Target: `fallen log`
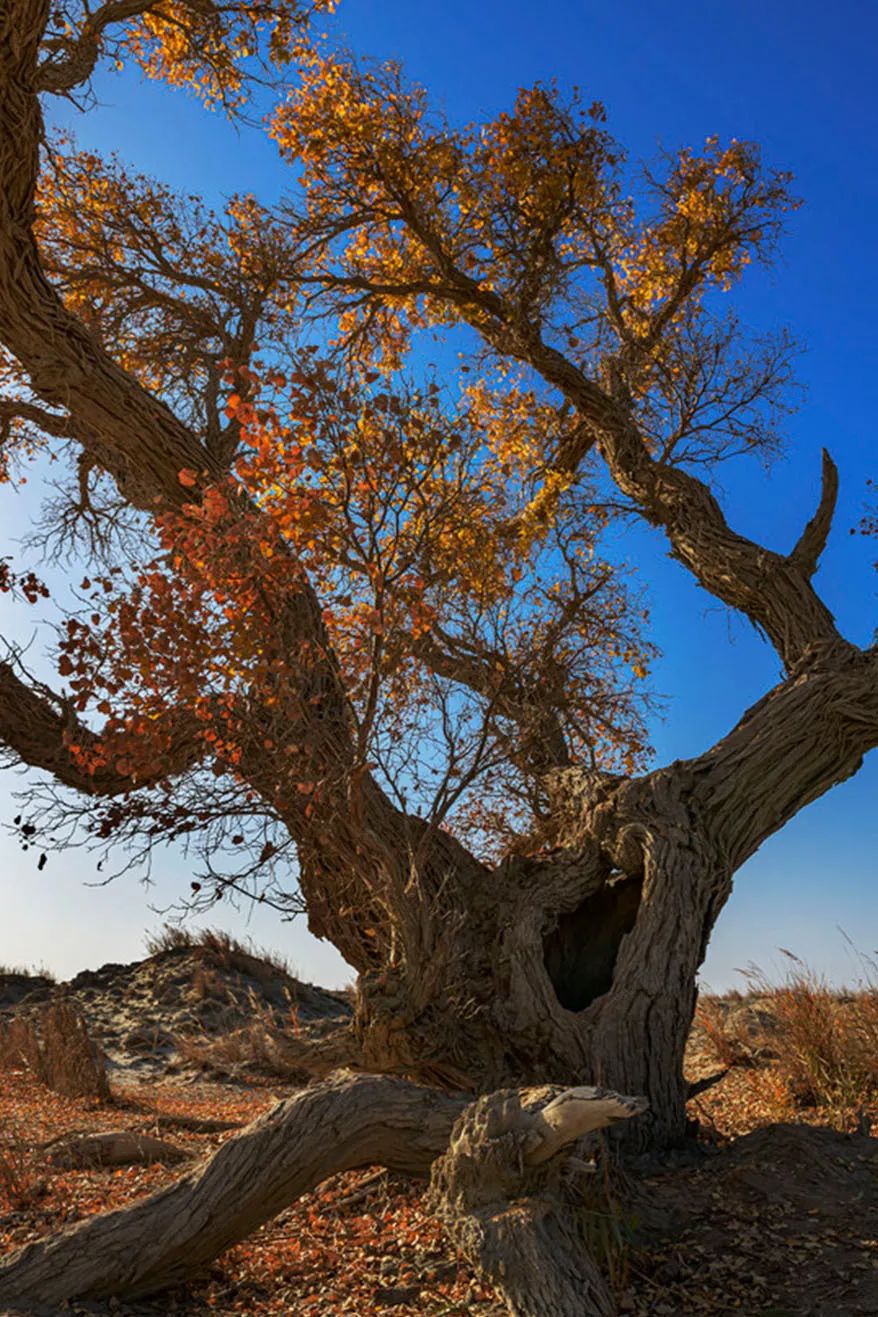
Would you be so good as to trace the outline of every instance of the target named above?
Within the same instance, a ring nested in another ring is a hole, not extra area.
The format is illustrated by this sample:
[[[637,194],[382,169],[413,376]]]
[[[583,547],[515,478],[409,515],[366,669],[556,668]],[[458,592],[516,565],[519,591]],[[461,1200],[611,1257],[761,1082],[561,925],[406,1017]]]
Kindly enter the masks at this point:
[[[126,1207],[81,1222],[27,1246],[0,1263],[0,1301],[58,1303],[73,1299],[135,1299],[197,1278],[214,1259],[334,1173],[373,1165],[425,1178],[438,1158],[431,1195],[453,1238],[495,1286],[518,1317],[607,1317],[613,1310],[606,1284],[567,1221],[555,1191],[569,1147],[591,1130],[640,1114],[646,1102],[595,1089],[544,1089],[494,1094],[474,1101],[399,1079],[342,1072],[279,1103],[172,1185]]]

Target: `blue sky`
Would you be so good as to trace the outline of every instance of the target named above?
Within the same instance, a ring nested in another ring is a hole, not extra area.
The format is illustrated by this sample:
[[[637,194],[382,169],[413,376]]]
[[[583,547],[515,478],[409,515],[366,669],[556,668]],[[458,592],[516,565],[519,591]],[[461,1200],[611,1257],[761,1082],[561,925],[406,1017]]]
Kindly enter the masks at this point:
[[[490,115],[509,105],[519,86],[552,77],[606,103],[610,128],[633,158],[654,156],[657,148],[701,143],[708,134],[759,140],[768,164],[793,170],[804,207],[793,218],[776,269],[749,277],[735,304],[759,329],[788,324],[807,349],[798,367],[807,396],[789,424],[789,454],[768,474],[745,464],[721,471],[724,502],[733,526],[779,550],[791,547],[817,499],[820,448],[827,445],[841,468],[841,495],[835,530],[817,581],[848,637],[868,643],[878,622],[878,545],[849,534],[865,505],[867,476],[878,476],[872,400],[878,275],[874,254],[878,180],[874,165],[878,102],[873,89],[878,7],[867,0],[840,0],[831,10],[810,1],[688,0],[669,6],[650,0],[558,0],[540,7],[522,0],[343,0],[332,28],[360,53],[400,59],[454,121]],[[736,983],[735,968],[754,960],[769,969],[779,961],[777,946],[789,947],[836,981],[852,978],[854,967],[837,925],[866,953],[878,949],[878,760],[873,754],[857,777],[807,809],[742,868],[707,957],[703,978],[718,989]],[[777,659],[748,626],[695,587],[650,531],[632,532],[625,551],[651,585],[654,637],[664,653],[654,676],[669,712],[652,730],[658,763],[698,752],[724,733],[778,676]],[[190,866],[173,852],[156,864],[157,886],[147,892],[130,879],[95,890],[93,861],[79,851],[53,858],[42,874],[12,840],[0,835],[7,887],[0,936],[0,961],[43,962],[65,975],[87,964],[140,955],[144,929],[157,926],[149,905],[168,905],[187,883]],[[192,102],[127,74],[102,74],[95,83],[101,108],[85,117],[56,107],[55,120],[74,128],[82,144],[119,152],[126,160],[180,188],[218,198],[225,192],[250,190],[270,201],[283,193],[287,178],[272,144],[255,131],[236,131]],[[351,976],[332,948],[309,937],[302,922],[286,926],[263,910],[225,924],[286,951],[305,977],[338,984]],[[12,552],[33,510],[29,495],[1,494],[0,553]],[[13,774],[0,785],[0,819],[12,818]],[[6,634],[29,635],[2,607],[0,625]]]

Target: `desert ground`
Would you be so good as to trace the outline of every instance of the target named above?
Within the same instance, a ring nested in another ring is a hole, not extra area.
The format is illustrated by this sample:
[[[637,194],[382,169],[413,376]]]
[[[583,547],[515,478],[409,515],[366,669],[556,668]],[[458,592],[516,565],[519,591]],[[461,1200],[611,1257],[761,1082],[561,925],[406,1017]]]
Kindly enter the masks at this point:
[[[674,1159],[633,1182],[618,1174],[608,1183],[605,1212],[588,1226],[625,1314],[749,1314],[753,1317],[845,1317],[878,1312],[878,1137],[878,1100],[878,998],[872,988],[837,994],[795,965],[785,986],[752,980],[746,992],[700,999],[687,1051],[692,1140]],[[351,1011],[350,996],[302,984],[280,959],[259,954],[219,934],[195,939],[166,930],[140,962],[85,971],[64,985],[23,970],[0,974],[3,1041],[0,1231],[4,1253],[91,1214],[120,1206],[165,1185],[283,1097],[310,1082],[305,1057],[344,1024]],[[454,1253],[423,1203],[422,1186],[377,1168],[336,1175],[216,1262],[202,1281],[137,1305],[73,1303],[73,1313],[298,1314],[315,1317],[337,1314],[498,1314],[507,1310]],[[40,1020],[59,1001],[80,1013],[103,1057],[110,1097],[69,1097],[42,1082],[38,1056],[28,1064],[11,1022]],[[137,1136],[112,1148],[87,1136],[111,1133]]]

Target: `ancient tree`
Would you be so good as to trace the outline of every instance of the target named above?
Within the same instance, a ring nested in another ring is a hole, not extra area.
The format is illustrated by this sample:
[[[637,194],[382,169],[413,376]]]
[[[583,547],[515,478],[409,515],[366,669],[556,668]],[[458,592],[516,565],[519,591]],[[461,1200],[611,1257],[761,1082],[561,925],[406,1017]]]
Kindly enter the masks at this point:
[[[712,140],[635,173],[607,131],[603,109],[538,85],[492,122],[461,128],[446,123],[396,69],[326,53],[291,0],[108,0],[99,6],[11,0],[0,17],[0,326],[4,476],[51,457],[67,473],[34,538],[85,566],[77,601],[59,621],[54,687],[29,675],[14,651],[0,666],[0,737],[10,756],[54,784],[50,823],[76,819],[97,840],[202,837],[205,871],[192,888],[202,904],[247,891],[305,909],[312,931],[332,941],[358,973],[358,1004],[345,1055],[360,1071],[407,1076],[432,1090],[372,1079],[364,1134],[330,1169],[371,1159],[425,1170],[455,1134],[433,1173],[436,1198],[473,1223],[461,1235],[489,1272],[495,1255],[558,1260],[556,1310],[589,1285],[593,1312],[610,1302],[558,1222],[495,1221],[462,1171],[479,1139],[507,1149],[536,1194],[570,1138],[640,1107],[622,1104],[571,1120],[553,1143],[551,1121],[591,1100],[521,1086],[600,1084],[650,1103],[619,1132],[620,1147],[660,1152],[685,1134],[683,1056],[699,964],[738,867],[799,809],[854,772],[878,738],[878,655],[847,642],[811,583],[831,525],[838,475],[827,453],[813,515],[794,545],[769,549],[731,528],[709,482],[718,463],[774,449],[790,383],[790,341],[749,337],[724,304],[751,262],[768,260],[792,201],[788,177],[765,170],[753,145]],[[295,171],[288,201],[271,209],[242,192],[220,212],[44,132],[42,102],[55,95],[83,97],[98,60],[129,61],[244,118],[256,57],[274,81],[286,70],[270,131]],[[604,545],[630,517],[645,520],[707,593],[747,617],[777,652],[784,676],[722,739],[696,757],[646,772],[649,646],[637,580]],[[201,1259],[290,1199],[287,1182],[188,1255]],[[5,564],[2,586],[28,604],[46,589],[26,564]],[[346,1081],[329,1081],[313,1109],[351,1102]],[[150,1285],[179,1278],[179,1264],[154,1259]],[[530,1308],[506,1268],[510,1304]],[[493,1194],[513,1185],[493,1160]],[[328,1172],[318,1157],[296,1184]],[[445,368],[426,366],[438,337]],[[0,1288],[24,1284],[14,1262]]]

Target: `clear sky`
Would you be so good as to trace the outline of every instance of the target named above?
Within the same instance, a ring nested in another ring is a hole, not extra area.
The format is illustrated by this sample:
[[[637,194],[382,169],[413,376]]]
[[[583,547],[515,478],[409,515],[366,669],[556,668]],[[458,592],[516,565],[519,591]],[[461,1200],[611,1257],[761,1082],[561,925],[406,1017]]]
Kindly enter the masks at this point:
[[[779,550],[791,548],[818,496],[820,448],[827,445],[841,468],[840,511],[817,582],[848,637],[866,644],[878,624],[878,544],[850,534],[864,509],[867,476],[878,477],[874,424],[876,261],[878,99],[873,89],[878,7],[872,0],[837,0],[830,10],[812,0],[679,0],[672,6],[649,0],[558,0],[541,6],[525,0],[343,0],[333,28],[360,53],[399,59],[454,120],[468,120],[509,106],[519,86],[554,77],[607,104],[610,128],[634,158],[653,156],[659,146],[699,145],[707,135],[757,139],[769,164],[793,170],[805,207],[794,216],[776,269],[747,279],[736,300],[740,311],[760,329],[787,324],[807,347],[798,374],[808,393],[789,425],[789,453],[769,474],[746,464],[723,469],[724,503],[733,526]],[[856,777],[804,811],[741,870],[708,954],[702,977],[716,989],[736,983],[735,968],[753,960],[769,970],[779,962],[778,945],[790,948],[836,981],[851,980],[855,969],[838,926],[866,953],[878,949],[878,758],[873,754]],[[777,659],[749,626],[699,591],[651,532],[632,533],[626,551],[652,585],[653,635],[664,655],[655,672],[656,689],[666,697],[667,717],[652,728],[657,763],[698,752],[722,735],[778,677]],[[131,880],[93,889],[94,861],[80,850],[53,857],[42,873],[12,839],[0,834],[4,889],[0,962],[45,963],[65,975],[85,966],[140,955],[144,930],[161,922],[149,906],[166,906],[186,887],[190,866],[173,851],[156,860],[156,886],[147,891]],[[83,145],[109,150],[177,187],[216,199],[228,191],[252,191],[269,201],[283,193],[287,177],[270,142],[254,131],[239,133],[189,100],[127,74],[102,74],[95,83],[101,108],[83,118],[67,107],[55,108],[55,121],[73,127]],[[352,977],[333,949],[310,938],[301,921],[285,926],[265,910],[233,919],[227,910],[224,926],[284,950],[305,976],[331,985]],[[34,507],[29,496],[0,492],[0,553],[13,553]],[[0,782],[0,819],[12,819],[15,776]],[[0,631],[21,636],[20,626],[1,605]]]

